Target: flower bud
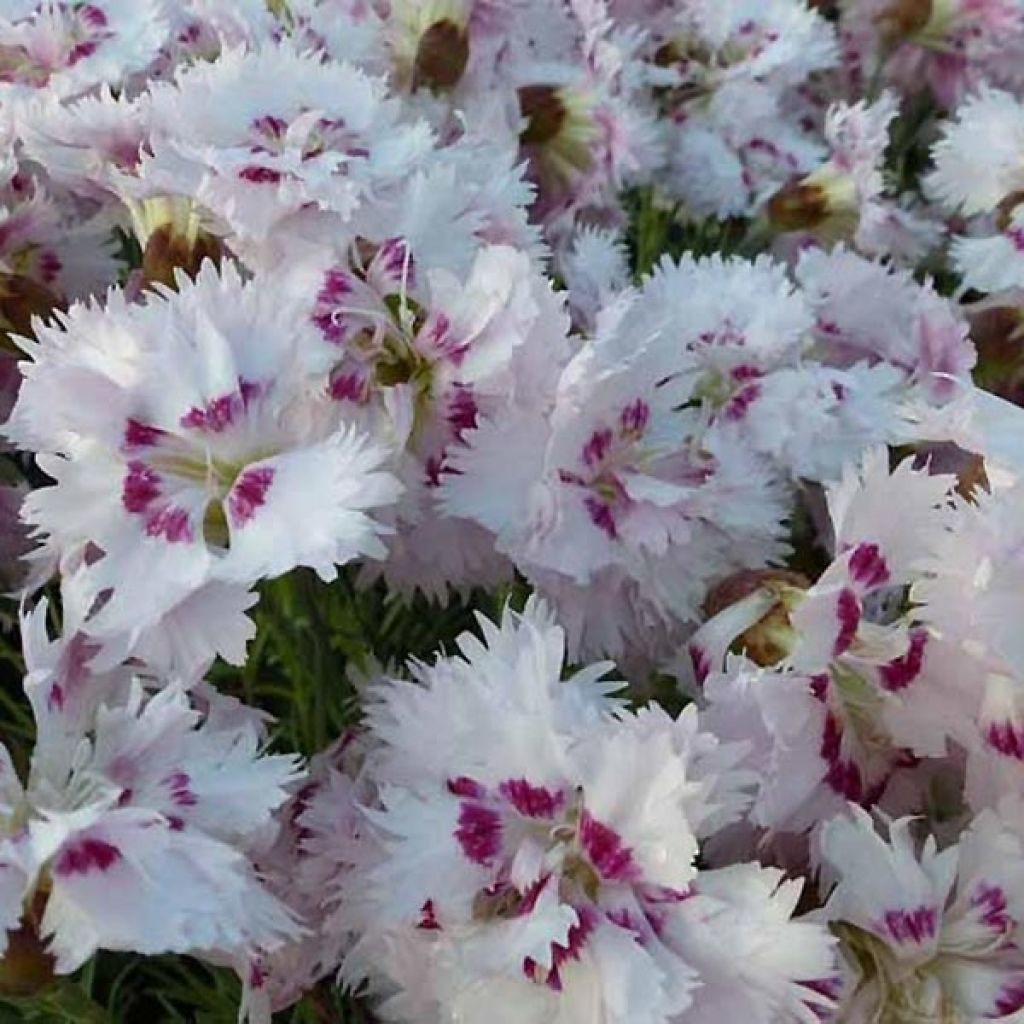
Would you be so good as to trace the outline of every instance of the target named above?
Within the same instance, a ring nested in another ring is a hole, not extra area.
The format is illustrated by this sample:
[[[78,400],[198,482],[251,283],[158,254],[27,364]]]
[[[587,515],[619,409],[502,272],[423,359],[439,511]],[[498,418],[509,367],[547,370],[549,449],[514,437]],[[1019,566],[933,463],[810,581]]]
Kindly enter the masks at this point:
[[[727,578],[712,590],[705,603],[705,613],[711,618],[739,604],[756,593],[769,594],[775,599],[766,611],[751,625],[738,634],[730,646],[736,650],[743,651],[750,660],[763,667],[774,665],[784,659],[792,650],[795,639],[790,616],[811,583],[803,574],[783,569],[765,569],[761,570],[743,570]]]
[[[64,305],[58,296],[44,285],[27,276],[0,272],[0,332],[26,337],[32,337],[31,321],[33,317],[46,318],[57,309],[62,309]]]
[[[521,112],[527,123],[520,137],[522,144],[541,146],[557,138],[568,116],[568,112],[556,87],[548,85],[525,86],[518,91]]]
[[[914,37],[924,30],[933,17],[933,0],[894,0],[875,16],[874,20],[884,38],[892,44]]]
[[[432,23],[420,37],[413,64],[412,85],[413,90],[423,87],[436,91],[452,89],[457,85],[465,71],[469,57],[469,40],[467,30],[449,18]]]
[[[135,232],[143,251],[141,268],[144,286],[160,283],[173,288],[175,284],[175,270],[181,270],[191,277],[195,277],[204,261],[208,258],[219,264],[224,252],[221,241],[204,226],[200,212],[191,200],[183,197],[164,197],[129,203]]]
[[[769,221],[776,229],[787,232],[812,229],[824,223],[830,212],[828,196],[826,190],[817,184],[796,181],[783,186],[769,199],[766,210]]]
[[[25,997],[34,995],[53,981],[55,960],[46,950],[38,929],[46,897],[40,892],[17,930],[9,932],[7,948],[0,962],[0,996]]]

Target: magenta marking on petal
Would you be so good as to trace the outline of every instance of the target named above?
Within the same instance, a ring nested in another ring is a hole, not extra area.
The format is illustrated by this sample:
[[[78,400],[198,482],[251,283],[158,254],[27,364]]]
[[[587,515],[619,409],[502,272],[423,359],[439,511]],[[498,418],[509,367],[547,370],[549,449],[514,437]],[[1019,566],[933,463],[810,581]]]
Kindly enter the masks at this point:
[[[174,815],[169,815],[166,819],[168,827],[173,831],[183,831],[185,827],[185,823],[183,819]]]
[[[985,737],[990,746],[1005,756],[1011,757],[1017,760],[1024,760],[1024,729],[1014,721],[1005,721],[1001,723],[995,721],[989,725],[985,733]]]
[[[522,894],[522,899],[518,911],[519,916],[524,916],[532,912],[535,908],[541,894],[544,890],[551,878],[551,873],[544,873],[535,882],[528,886]]]
[[[834,791],[852,801],[859,802],[864,796],[864,786],[862,774],[858,765],[851,760],[842,758],[842,728],[836,716],[829,711],[826,716],[819,754],[827,764],[825,781]]]
[[[210,401],[204,408],[193,407],[180,419],[181,427],[220,433],[233,424],[239,415],[247,406],[250,400],[262,390],[257,383],[240,379],[237,391],[222,395]]]
[[[852,761],[842,761],[838,760],[830,764],[825,780],[832,790],[850,801],[857,802],[862,801],[864,793],[863,777],[859,767]]]
[[[410,254],[408,244],[404,238],[398,237],[386,240],[381,246],[374,260],[372,270],[381,272],[384,278],[380,283],[387,287],[401,286],[404,275],[406,287],[410,288],[415,286],[414,264]]]
[[[763,374],[761,370],[755,366],[747,364],[742,364],[735,367],[731,370],[730,375],[736,382],[747,382],[761,378]]]
[[[169,505],[157,510],[146,517],[145,528],[146,535],[152,537],[162,537],[170,543],[187,543],[193,540],[194,536],[188,510],[177,506]]]
[[[321,286],[316,298],[318,303],[334,305],[350,295],[354,289],[351,277],[348,272],[341,268],[332,268],[325,272]]]
[[[268,114],[254,119],[251,126],[254,131],[278,141],[283,138],[287,132],[288,124],[286,120],[278,116]]]
[[[584,503],[593,524],[604,532],[611,539],[615,541],[618,537],[617,525],[610,505],[592,495],[587,495],[584,499]]]
[[[55,282],[60,273],[63,268],[62,262],[55,252],[44,250],[39,257],[39,273],[45,283],[49,284]]]
[[[320,311],[313,314],[311,321],[318,329],[326,341],[334,345],[341,345],[346,339],[348,332],[348,327],[346,323],[336,316],[335,311]]]
[[[93,55],[98,50],[98,43],[93,40],[85,40],[74,45],[71,49],[68,55],[68,64],[72,66],[81,60]]]
[[[833,656],[839,656],[849,648],[855,637],[860,622],[861,612],[860,602],[855,592],[849,588],[844,588],[838,596],[836,610],[839,628],[833,647]]]
[[[848,560],[848,565],[852,578],[864,588],[874,588],[886,584],[890,578],[890,572],[886,562],[877,545],[873,543],[860,543],[855,547]]]
[[[638,887],[638,893],[644,902],[656,904],[677,904],[692,899],[695,894],[694,888],[679,889],[658,885],[645,884]]]
[[[329,396],[336,401],[350,401],[360,404],[365,404],[369,398],[369,387],[367,378],[360,370],[347,373],[339,374],[331,378],[329,385]]]
[[[631,851],[614,830],[593,818],[588,812],[584,811],[580,819],[579,834],[580,842],[595,870],[605,879],[611,881],[620,881],[636,879],[639,873],[633,860]]]
[[[54,869],[56,874],[64,876],[75,874],[85,874],[93,870],[106,871],[114,865],[122,856],[118,848],[102,840],[88,838],[65,846],[58,857]]]
[[[447,780],[446,787],[450,794],[467,799],[483,799],[486,795],[486,789],[479,783],[468,777],[462,776]]]
[[[884,688],[892,692],[904,689],[919,676],[922,668],[924,651],[928,637],[926,631],[922,629],[911,632],[908,651],[905,655],[881,667],[879,672]]]
[[[831,680],[827,674],[819,674],[810,678],[809,682],[809,686],[812,696],[819,701],[824,702],[826,699]]]
[[[561,991],[560,969],[570,960],[574,961],[578,960],[597,923],[596,913],[588,907],[576,907],[578,922],[569,929],[566,945],[552,944],[552,970],[547,984]]]
[[[281,172],[275,169],[257,165],[249,165],[238,171],[238,177],[243,180],[255,184],[276,184],[281,182],[283,176]]]
[[[195,806],[198,799],[196,795],[190,788],[190,779],[187,773],[180,771],[171,774],[164,779],[164,783],[169,789],[172,802],[179,807]]]
[[[433,900],[428,899],[422,906],[420,914],[420,918],[416,926],[419,930],[436,931],[441,931],[441,926],[437,919]]]
[[[622,435],[630,439],[635,439],[641,436],[645,431],[650,419],[650,408],[647,402],[641,398],[637,399],[623,408],[620,417],[620,431]]]
[[[709,655],[705,650],[695,643],[688,644],[688,651],[694,671],[697,682],[702,685],[706,680],[712,669],[711,660]]]
[[[53,683],[47,696],[47,708],[51,713],[63,710],[65,699],[64,691],[60,685]]]
[[[1024,253],[1024,228],[1018,227],[1012,227],[1005,232],[1012,243],[1018,252]]]
[[[1014,923],[1012,919],[1007,912],[1008,903],[1005,891],[998,885],[981,882],[976,888],[970,899],[970,905],[981,910],[980,919],[984,925],[1001,934],[1010,930]]]
[[[1024,976],[1019,976],[1002,987],[996,999],[994,1016],[1001,1018],[1015,1013],[1024,1008]]]
[[[128,513],[141,514],[146,512],[149,507],[161,494],[160,478],[156,472],[144,463],[139,461],[133,461],[128,464],[122,490],[122,504]]]
[[[105,29],[108,23],[107,17],[104,11],[92,4],[84,4],[76,8],[75,12],[81,20],[94,29]]]
[[[455,835],[466,857],[475,863],[488,866],[501,850],[502,824],[498,812],[482,804],[473,802],[463,802],[461,806]]]
[[[128,418],[126,424],[123,437],[123,446],[127,449],[150,447],[158,445],[167,436],[165,431],[132,418]]]
[[[604,458],[612,445],[613,435],[610,429],[606,428],[593,433],[582,449],[582,458],[585,465],[592,469],[596,467]]]
[[[478,408],[474,395],[470,388],[462,385],[457,385],[449,399],[448,406],[447,419],[457,438],[461,440],[463,432],[476,428],[478,421]]]
[[[882,928],[897,944],[911,942],[919,944],[934,937],[937,930],[938,914],[936,908],[923,905],[913,909],[899,909],[887,911],[883,917]]]
[[[725,419],[732,422],[737,422],[745,416],[751,406],[760,396],[762,392],[761,385],[757,383],[750,383],[741,388],[727,403],[724,410]]]
[[[265,504],[267,492],[273,481],[276,471],[271,467],[266,466],[244,471],[234,485],[228,497],[228,506],[232,521],[237,526],[242,526],[251,520],[258,509]]]
[[[607,912],[606,916],[609,921],[618,927],[632,934],[635,939],[641,943],[647,938],[647,930],[639,917],[631,913],[628,908],[622,907]]]
[[[248,982],[251,989],[257,990],[263,988],[267,979],[266,973],[260,961],[254,960],[250,963],[249,978]]]
[[[442,480],[442,475],[445,471],[444,457],[430,456],[425,461],[424,467],[425,473],[425,482],[427,487],[440,487]]]
[[[560,791],[554,791],[542,786],[533,786],[523,778],[506,780],[500,784],[499,791],[515,808],[520,814],[526,817],[551,819],[564,805],[564,794]]]
[[[842,990],[842,979],[837,977],[818,979],[802,980],[795,983],[799,986],[823,998],[811,1001],[806,999],[803,1004],[822,1022],[832,1021],[834,1005]]]

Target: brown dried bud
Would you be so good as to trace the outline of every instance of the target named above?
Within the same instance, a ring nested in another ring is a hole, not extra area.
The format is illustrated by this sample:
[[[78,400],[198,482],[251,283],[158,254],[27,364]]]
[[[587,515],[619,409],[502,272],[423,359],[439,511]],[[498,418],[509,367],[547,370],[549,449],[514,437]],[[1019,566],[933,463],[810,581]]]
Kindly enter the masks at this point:
[[[56,310],[64,308],[62,301],[57,295],[44,285],[26,276],[0,272],[0,330],[27,337],[32,337],[31,320],[35,315],[45,319]]]
[[[758,591],[767,591],[776,597],[776,601],[756,623],[740,634],[734,645],[759,666],[777,665],[791,651],[794,636],[790,616],[797,599],[811,584],[803,574],[783,569],[766,569],[761,570],[743,570],[727,578],[711,591],[705,603],[705,611],[709,619]]]
[[[436,91],[448,90],[457,85],[465,71],[469,57],[469,39],[466,30],[453,21],[446,19],[431,24],[420,38],[413,65],[412,86],[413,90],[423,87]]]
[[[974,453],[969,453],[957,474],[957,484],[955,489],[961,496],[970,501],[974,500],[979,491],[990,492],[991,486],[987,475],[984,456]]]
[[[541,146],[556,138],[562,129],[568,116],[568,112],[556,87],[549,85],[534,85],[520,88],[518,92],[521,113],[527,120],[527,124],[520,137],[521,144]]]
[[[796,181],[784,186],[775,193],[768,202],[766,210],[769,221],[777,229],[784,232],[813,229],[825,221],[830,212],[827,193],[820,186]]]
[[[884,38],[892,43],[913,37],[925,29],[933,15],[933,0],[894,0],[891,4],[875,16],[874,20]]]
[[[1011,225],[1013,215],[1019,205],[1024,204],[1024,191],[1017,190],[1004,198],[998,205],[996,209],[996,220],[997,226],[1000,231],[1006,231]]]
[[[39,933],[38,924],[45,906],[46,895],[40,892],[17,930],[9,933],[7,949],[0,961],[0,995],[16,997],[32,996],[54,981],[55,960],[46,950]]]
[[[191,278],[195,277],[205,259],[210,258],[218,267],[223,256],[223,248],[219,239],[205,231],[199,231],[194,240],[176,232],[173,224],[164,224],[154,230],[146,242],[141,268],[145,285],[158,283],[175,287],[174,274],[176,269],[182,270]]]

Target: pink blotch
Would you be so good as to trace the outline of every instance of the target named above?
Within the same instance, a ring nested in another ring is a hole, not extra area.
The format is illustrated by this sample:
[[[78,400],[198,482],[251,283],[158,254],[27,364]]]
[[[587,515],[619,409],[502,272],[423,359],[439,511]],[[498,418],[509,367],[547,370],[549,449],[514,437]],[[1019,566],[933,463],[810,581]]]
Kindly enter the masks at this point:
[[[911,633],[909,648],[905,655],[881,667],[879,672],[884,688],[892,692],[904,689],[920,675],[923,663],[924,652],[928,638],[926,630],[916,630]]]
[[[584,464],[590,468],[594,468],[605,458],[612,444],[613,436],[611,429],[606,428],[593,433],[582,449],[582,457]]]
[[[478,782],[468,777],[461,776],[447,781],[446,788],[450,794],[467,799],[483,799],[486,794],[485,788]]]
[[[887,911],[884,916],[882,927],[894,941],[900,943],[911,942],[919,944],[934,937],[936,933],[938,916],[936,908],[922,905],[914,909],[900,909]]]
[[[851,554],[848,561],[849,570],[853,579],[864,588],[873,588],[882,586],[890,580],[890,572],[886,562],[877,545],[873,543],[859,543]]]
[[[85,874],[95,870],[104,872],[110,869],[122,856],[117,847],[98,839],[88,838],[64,847],[57,860],[54,869],[56,874],[64,876],[75,874]]]
[[[1001,934],[1009,931],[1014,924],[1013,920],[1007,912],[1008,904],[1006,893],[1000,886],[981,882],[977,887],[969,902],[971,906],[980,910],[980,920],[984,925]]]
[[[279,184],[283,176],[280,171],[267,167],[255,165],[250,165],[241,169],[237,174],[240,179],[253,184]]]
[[[184,543],[191,542],[194,536],[188,511],[181,507],[168,505],[149,515],[146,520],[145,529],[146,535],[152,537],[161,537],[171,543]]]
[[[173,803],[180,807],[186,807],[195,806],[198,800],[197,796],[190,788],[190,778],[188,774],[182,771],[172,773],[163,780],[169,791]]]
[[[139,461],[133,461],[128,464],[122,490],[122,504],[128,513],[139,514],[145,513],[149,506],[161,495],[160,478],[156,472],[144,463]]]
[[[593,867],[605,879],[611,881],[621,881],[636,878],[638,874],[630,849],[623,843],[621,837],[612,829],[593,818],[588,812],[584,811],[581,817],[579,831],[580,841]]]
[[[494,810],[479,803],[465,802],[461,806],[455,836],[467,858],[475,863],[486,866],[490,865],[501,849],[502,825],[500,815]]]
[[[523,817],[551,819],[564,806],[564,796],[562,792],[541,786],[533,786],[523,778],[506,780],[500,784],[499,791],[515,808]]]
[[[986,729],[985,737],[990,746],[1005,756],[1024,761],[1024,730],[1016,722],[1010,721],[994,722]]]
[[[583,501],[593,524],[604,532],[610,539],[614,540],[618,539],[617,525],[610,505],[589,494]]]
[[[147,424],[130,417],[126,422],[123,438],[123,446],[128,449],[150,447],[156,446],[167,436],[165,431],[152,425]]]
[[[641,397],[623,408],[620,417],[621,430],[624,435],[631,438],[639,437],[645,431],[650,419],[650,406]]]
[[[861,604],[856,594],[851,588],[844,588],[838,596],[836,610],[839,628],[833,647],[833,656],[839,656],[849,648],[855,638],[861,616]]]
[[[251,520],[258,509],[265,504],[267,492],[274,480],[275,469],[265,466],[245,471],[238,479],[228,497],[228,505],[233,523],[238,526],[242,526]]]
[[[695,644],[691,643],[688,647],[688,651],[694,671],[696,679],[699,684],[703,684],[710,673],[712,667],[709,655],[702,648]]]

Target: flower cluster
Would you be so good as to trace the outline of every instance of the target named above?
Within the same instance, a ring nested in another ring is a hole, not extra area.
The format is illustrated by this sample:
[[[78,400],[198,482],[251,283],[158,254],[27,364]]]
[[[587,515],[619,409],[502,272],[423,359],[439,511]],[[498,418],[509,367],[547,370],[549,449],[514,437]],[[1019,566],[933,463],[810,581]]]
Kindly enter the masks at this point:
[[[0,11],[0,578],[11,607],[0,618],[0,657],[24,671],[0,705],[0,1007],[81,1006],[130,997],[113,965],[165,979],[144,957],[178,953],[192,993],[232,1000],[253,1024],[303,1002],[321,1020],[356,1001],[377,1021],[483,1024],[979,1024],[1024,1014],[1024,336],[1024,0],[25,0],[2,0]],[[149,995],[110,1019],[150,1013]]]

